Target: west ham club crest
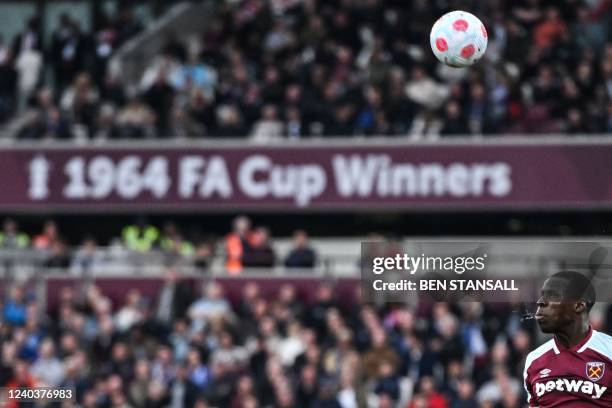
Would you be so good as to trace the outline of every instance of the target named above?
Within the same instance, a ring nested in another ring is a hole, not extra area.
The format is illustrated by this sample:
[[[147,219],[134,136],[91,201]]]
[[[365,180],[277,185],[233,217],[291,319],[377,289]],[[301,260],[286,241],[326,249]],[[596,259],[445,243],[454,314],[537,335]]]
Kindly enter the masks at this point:
[[[605,362],[586,362],[586,374],[588,378],[592,381],[597,381],[601,379],[604,375],[605,369]]]

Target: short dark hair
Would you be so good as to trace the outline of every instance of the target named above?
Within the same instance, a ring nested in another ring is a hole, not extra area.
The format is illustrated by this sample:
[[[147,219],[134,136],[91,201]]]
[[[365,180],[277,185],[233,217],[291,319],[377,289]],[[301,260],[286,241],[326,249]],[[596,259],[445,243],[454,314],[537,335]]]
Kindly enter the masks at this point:
[[[587,312],[590,312],[596,300],[596,295],[595,290],[591,282],[591,280],[581,273],[574,271],[562,271],[552,275],[548,278],[557,278],[564,279],[567,283],[563,296],[566,300],[585,300],[587,307]]]

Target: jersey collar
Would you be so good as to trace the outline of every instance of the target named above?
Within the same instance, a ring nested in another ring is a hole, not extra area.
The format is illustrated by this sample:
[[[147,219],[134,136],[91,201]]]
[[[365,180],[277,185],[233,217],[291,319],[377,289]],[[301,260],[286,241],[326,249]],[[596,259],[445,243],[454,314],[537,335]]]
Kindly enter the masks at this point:
[[[558,355],[561,351],[568,351],[572,352],[581,353],[587,348],[587,342],[591,339],[593,332],[592,326],[590,324],[588,331],[585,337],[577,344],[572,347],[568,348],[563,345],[557,341],[556,337],[553,337],[554,341],[554,347]]]

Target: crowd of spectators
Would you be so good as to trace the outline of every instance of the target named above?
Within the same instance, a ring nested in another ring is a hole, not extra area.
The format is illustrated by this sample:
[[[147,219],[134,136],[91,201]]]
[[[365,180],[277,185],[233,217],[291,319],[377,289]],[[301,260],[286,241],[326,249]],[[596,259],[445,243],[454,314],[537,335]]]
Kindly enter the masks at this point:
[[[308,285],[288,278],[276,285],[271,279],[252,279],[244,275],[232,289],[208,276],[183,276],[171,261],[161,283],[154,280],[129,286],[100,284],[88,279],[77,279],[72,283],[62,283],[43,299],[36,285],[0,280],[4,294],[0,301],[0,387],[14,388],[40,386],[71,388],[76,398],[61,405],[65,407],[107,408],[191,407],[248,408],[264,407],[399,408],[526,408],[526,397],[521,382],[525,356],[543,341],[532,320],[523,322],[518,311],[530,305],[467,302],[455,304],[417,302],[413,299],[378,306],[364,300],[359,283],[348,287],[322,279]],[[76,268],[79,277],[96,262],[96,240],[88,237],[77,251],[70,253],[57,224],[49,220],[38,234],[25,234],[14,220],[6,219],[0,237],[0,250],[31,249],[45,254],[48,266]],[[225,240],[228,273],[239,273],[248,266],[267,266],[276,259],[267,230],[243,216],[236,218]],[[165,251],[176,256],[190,256],[204,250],[184,237],[174,223],[159,228],[141,220],[122,229],[120,241],[128,250],[150,256],[151,251]],[[287,267],[313,266],[317,261],[305,231],[297,230],[294,235],[294,245],[283,261]],[[600,303],[591,311],[591,324],[595,330],[612,331],[612,305]]]
[[[30,250],[34,251],[40,255],[40,265],[44,267],[53,268],[61,268],[65,269],[70,266],[71,260],[66,241],[62,238],[58,230],[57,224],[51,220],[46,222],[39,233],[35,234],[31,237],[26,233],[20,230],[19,226],[15,220],[8,218],[4,220],[0,234],[0,250],[2,250],[4,255],[2,259],[5,268],[10,269],[12,263],[17,261],[23,254],[22,250]],[[74,259],[76,260],[80,259],[78,255]]]
[[[155,296],[145,296],[137,289],[123,289],[124,299],[114,301],[96,286],[67,286],[61,289],[58,304],[48,312],[27,288],[15,286],[3,302],[0,320],[0,386],[10,387],[42,385],[74,388],[76,399],[61,406],[100,407],[237,407],[331,407],[344,408],[371,407],[434,408],[517,408],[527,406],[520,376],[526,355],[538,342],[533,325],[523,324],[511,305],[468,303],[451,305],[444,303],[405,305],[397,304],[379,308],[362,301],[358,286],[352,295],[340,297],[332,283],[321,282],[308,304],[304,299],[306,289],[295,283],[284,283],[276,292],[266,293],[259,283],[245,281],[240,297],[231,302],[218,282],[204,281],[200,290],[170,269]],[[593,328],[610,330],[612,313],[592,313]]]
[[[232,231],[225,238],[224,244],[226,257],[225,270],[230,274],[237,274],[242,272],[243,268],[258,268],[273,267],[276,263],[276,254],[270,238],[270,233],[266,227],[252,228],[250,219],[245,216],[240,216],[234,219]],[[307,233],[303,230],[295,230],[293,237],[293,246],[284,259],[284,267],[289,268],[314,268],[317,262],[315,251],[309,246]]]
[[[249,137],[258,141],[315,136],[400,135],[417,138],[442,135],[516,133],[612,133],[612,0],[429,1],[377,0],[229,0],[216,2],[214,13],[193,40],[169,39],[161,54],[150,63],[139,84],[122,84],[118,77],[93,71],[80,72],[78,63],[61,75],[56,72],[56,83],[62,85],[52,94],[47,86],[38,90],[26,124],[18,136],[22,139],[82,137],[96,139]],[[470,69],[455,69],[439,65],[429,49],[429,29],[438,16],[454,8],[471,11],[483,20],[489,32],[489,46],[485,59]],[[90,43],[91,51],[114,49]],[[107,36],[100,32],[95,39],[115,38],[112,32]],[[54,70],[63,70],[61,61],[53,61]]]
[[[10,41],[0,38],[0,120],[5,120],[16,112],[20,113],[27,107],[27,122],[18,137],[27,139],[40,139],[46,137],[71,138],[78,129],[77,125],[92,124],[99,114],[99,98],[121,97],[122,92],[116,93],[116,79],[109,75],[107,68],[109,60],[117,49],[129,39],[142,30],[143,26],[136,16],[132,4],[121,5],[113,15],[99,9],[92,21],[93,28],[89,31],[82,29],[85,22],[66,13],[61,14],[56,28],[48,39],[44,37],[40,16],[32,17],[21,31]],[[123,105],[123,100],[113,99]]]
[[[164,265],[172,265],[177,267],[192,266],[198,271],[208,272],[215,257],[225,257],[224,261],[219,264],[230,274],[242,273],[243,268],[271,268],[277,266],[299,269],[313,269],[317,264],[317,254],[310,245],[307,233],[302,230],[295,230],[291,246],[282,256],[277,253],[268,228],[261,226],[252,228],[250,218],[240,215],[234,221],[232,230],[222,241],[211,235],[205,235],[199,232],[186,237],[175,223],[169,222],[160,227],[150,224],[143,218],[137,219],[135,223],[125,226],[114,239],[104,243],[102,249],[94,236],[89,235],[83,238],[78,246],[72,246],[59,231],[57,223],[52,220],[46,222],[39,233],[31,235],[21,231],[16,221],[9,218],[4,220],[0,234],[1,263],[4,269],[9,269],[16,263],[22,262],[24,251],[33,251],[37,256],[27,256],[32,261],[38,261],[37,265],[47,268],[67,271],[76,276],[88,276],[102,272],[119,263],[138,264],[149,258],[145,264],[151,264],[154,254],[160,255]]]

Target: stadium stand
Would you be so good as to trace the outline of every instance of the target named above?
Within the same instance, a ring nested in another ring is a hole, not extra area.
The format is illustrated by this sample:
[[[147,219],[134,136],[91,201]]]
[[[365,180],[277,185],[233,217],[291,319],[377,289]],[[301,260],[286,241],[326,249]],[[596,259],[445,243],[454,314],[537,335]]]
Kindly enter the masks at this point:
[[[3,304],[1,384],[11,386],[30,384],[74,387],[82,406],[199,406],[265,406],[284,407],[331,403],[335,406],[472,407],[520,407],[523,400],[521,382],[522,363],[536,340],[533,327],[522,325],[510,306],[495,308],[471,302],[453,306],[441,302],[431,306],[392,306],[380,309],[359,302],[358,291],[340,293],[328,282],[288,280],[271,290],[271,281],[249,281],[232,300],[224,293],[228,285],[181,277],[169,269],[163,283],[155,290],[142,286],[100,281],[99,285],[55,284],[58,297],[46,313],[36,292],[20,286],[13,287]],[[605,313],[592,321],[595,328],[605,329]],[[116,291],[120,285],[125,289],[120,298]]]
[[[311,254],[300,252],[312,247],[320,262],[332,264],[328,272],[304,269],[275,276],[268,267],[254,270],[225,271],[225,243],[220,239],[217,252],[209,245],[196,255],[165,243],[182,235],[174,224],[159,228],[140,222],[125,227],[117,248],[99,248],[94,238],[88,237],[76,251],[66,251],[59,225],[49,220],[31,240],[13,220],[6,220],[2,236],[3,288],[6,294],[0,320],[1,365],[0,385],[11,387],[28,384],[74,387],[80,407],[127,406],[241,407],[245,406],[304,407],[327,403],[342,407],[521,407],[524,396],[520,381],[524,358],[539,338],[533,325],[521,323],[516,304],[425,303],[374,305],[363,302],[356,279],[360,238],[314,239],[308,246],[304,231],[297,231],[293,240],[274,240],[273,250],[279,262],[305,258],[309,267]],[[253,253],[261,241],[261,227],[252,227],[248,219],[239,216],[233,230],[243,230],[242,256],[260,261]],[[214,280],[200,269],[183,269],[177,255],[197,264],[199,254],[217,268]],[[592,318],[593,327],[610,330],[612,312],[601,304]],[[26,258],[35,263],[30,281],[25,273],[9,274],[20,266],[9,261]],[[529,270],[529,254],[523,254],[515,265],[508,259],[500,260],[509,270]],[[155,242],[145,241],[146,247],[134,244],[134,239],[156,229]],[[142,276],[143,263],[167,265]],[[341,262],[353,267],[343,278]],[[132,268],[114,273],[113,264]],[[134,231],[139,225],[144,229],[141,235]]]
[[[188,40],[169,37],[161,54],[149,63],[138,85],[122,84],[116,73],[107,72],[106,62],[125,39],[140,29],[137,21],[110,20],[90,33],[71,33],[71,20],[65,16],[50,48],[43,51],[55,68],[53,91],[46,81],[34,81],[45,86],[33,88],[27,119],[17,137],[23,140],[86,138],[93,139],[124,139],[249,137],[257,141],[314,136],[398,135],[417,137],[509,133],[604,133],[610,131],[612,60],[610,0],[584,2],[531,0],[516,2],[454,2],[444,7],[428,1],[277,1],[250,0],[216,2],[210,24]],[[476,12],[490,29],[490,47],[485,62],[473,70],[456,70],[438,66],[428,51],[427,25],[449,8],[460,5]],[[60,60],[72,37],[79,42],[69,62]],[[16,69],[12,59],[5,58],[4,69]],[[38,35],[34,26],[25,35]],[[22,68],[34,70],[31,63]]]
[[[358,286],[360,241],[403,238],[349,232],[367,229],[364,219],[339,216],[333,219],[348,236],[332,236],[331,219],[302,212],[295,227],[288,216],[277,221],[288,232],[278,238],[270,226],[239,218],[222,233],[206,224],[194,235],[176,222],[154,222],[121,214],[104,226],[111,217],[99,208],[95,214],[63,215],[83,223],[70,235],[68,222],[42,221],[47,212],[27,213],[4,221],[0,240],[0,387],[43,386],[74,388],[76,399],[61,406],[96,408],[162,407],[525,408],[526,395],[521,385],[525,357],[543,339],[532,322],[522,322],[518,304],[461,303],[373,304],[364,301]],[[207,25],[190,37],[168,35],[160,54],[149,60],[134,83],[109,66],[114,55],[146,28],[127,1],[116,13],[96,20],[89,32],[70,14],[61,15],[57,30],[46,39],[37,17],[27,22],[17,37],[0,42],[0,120],[24,122],[10,139],[29,143],[34,150],[48,142],[102,142],[113,148],[128,140],[147,147],[153,140],[210,140],[210,145],[234,137],[263,144],[314,137],[373,137],[425,139],[478,135],[612,134],[612,0],[427,1],[383,0],[215,0]],[[427,32],[437,16],[455,7],[473,10],[490,29],[487,59],[471,70],[454,70],[438,65],[429,52]],[[463,233],[490,231],[572,234],[571,226],[581,225],[589,233],[610,233],[609,215],[594,214],[584,221],[580,212],[565,224],[564,214],[548,217],[540,214],[494,222],[477,213],[461,225]],[[456,223],[452,213],[405,223],[433,235]],[[593,329],[612,331],[612,305],[597,304],[590,318]],[[522,257],[517,265],[556,265],[553,260]],[[44,195],[49,168],[41,157],[42,191],[31,193]],[[310,227],[330,231],[325,237],[316,236]],[[522,270],[504,258],[508,269]],[[586,182],[586,192],[600,198]],[[382,210],[368,219],[388,216]]]

